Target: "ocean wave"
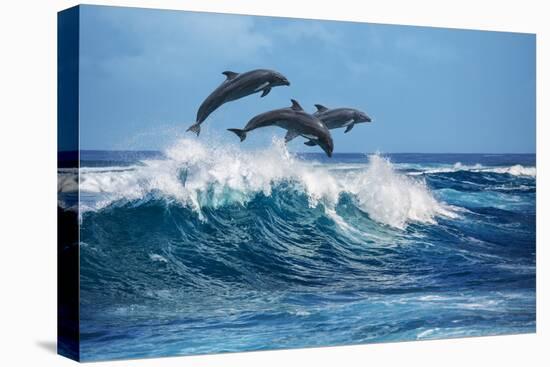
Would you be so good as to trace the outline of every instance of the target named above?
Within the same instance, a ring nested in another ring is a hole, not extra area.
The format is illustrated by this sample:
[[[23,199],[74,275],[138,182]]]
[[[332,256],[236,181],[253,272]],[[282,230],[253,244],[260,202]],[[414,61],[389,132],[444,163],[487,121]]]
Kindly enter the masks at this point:
[[[68,172],[64,172],[62,173],[58,171],[57,179],[58,189],[58,193],[77,193],[79,188],[78,183],[78,173]]]
[[[216,208],[226,205],[245,205],[258,194],[270,196],[274,188],[283,187],[306,194],[311,208],[321,205],[332,212],[343,194],[351,195],[358,208],[366,213],[375,221],[397,228],[405,228],[409,222],[435,223],[437,216],[456,217],[453,208],[437,200],[422,179],[407,176],[399,172],[389,160],[379,155],[371,155],[364,167],[346,172],[336,171],[315,162],[303,160],[288,152],[284,143],[276,139],[268,149],[250,152],[243,151],[234,146],[204,144],[194,139],[183,139],[165,151],[165,159],[142,160],[141,165],[123,169],[103,167],[99,169],[80,169],[81,211],[97,211],[115,203],[161,198],[191,208],[202,218],[203,207]],[[74,190],[74,181],[60,185]]]
[[[418,171],[407,173],[413,176],[418,175],[447,173],[462,172],[460,171],[468,172],[485,173],[508,174],[514,176],[532,177],[532,178],[536,177],[536,167],[524,166],[518,164],[511,166],[484,166],[480,164],[472,165],[464,165],[460,162],[456,162],[454,165],[450,166],[431,168],[422,168]]]
[[[509,174],[515,176],[523,176],[536,177],[536,167],[527,167],[520,165],[514,165],[509,167],[497,167],[481,169],[481,172],[501,173]]]

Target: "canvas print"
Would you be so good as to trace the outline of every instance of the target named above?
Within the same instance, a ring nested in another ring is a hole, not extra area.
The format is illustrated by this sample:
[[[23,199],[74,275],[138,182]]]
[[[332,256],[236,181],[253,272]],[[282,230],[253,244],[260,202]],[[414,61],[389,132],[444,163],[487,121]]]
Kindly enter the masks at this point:
[[[85,361],[343,345],[536,332],[536,274],[535,35],[529,34],[117,7],[79,6],[59,12],[58,87],[58,239],[59,354]]]

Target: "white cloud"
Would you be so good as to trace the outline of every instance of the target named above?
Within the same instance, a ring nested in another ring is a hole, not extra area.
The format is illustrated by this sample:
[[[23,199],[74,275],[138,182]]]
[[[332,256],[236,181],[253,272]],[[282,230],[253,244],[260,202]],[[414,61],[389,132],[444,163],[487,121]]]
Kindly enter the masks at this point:
[[[281,36],[292,42],[301,42],[305,39],[316,40],[320,41],[328,45],[338,42],[341,38],[339,33],[331,30],[324,24],[327,22],[317,21],[297,19],[295,20],[290,20],[283,26],[275,28],[273,31],[275,35]]]
[[[85,38],[95,42],[114,42],[111,53],[104,55],[100,58],[84,49],[84,65],[98,67],[103,73],[123,75],[145,75],[149,73],[173,77],[181,77],[192,76],[204,64],[230,65],[245,60],[258,63],[264,51],[269,50],[271,43],[270,39],[255,30],[253,17],[217,14],[170,12],[159,12],[153,16],[149,13],[138,12],[134,13],[101,11],[99,15],[99,22],[105,22],[117,36],[110,38],[103,36]],[[131,47],[123,41],[136,43],[133,52],[124,52],[124,48]]]

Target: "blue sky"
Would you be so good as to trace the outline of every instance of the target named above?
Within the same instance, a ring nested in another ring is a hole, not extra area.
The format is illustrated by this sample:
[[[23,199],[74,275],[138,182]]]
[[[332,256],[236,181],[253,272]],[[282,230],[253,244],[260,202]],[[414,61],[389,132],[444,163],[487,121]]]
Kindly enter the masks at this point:
[[[258,68],[276,69],[291,81],[291,87],[275,87],[268,96],[261,98],[257,94],[223,105],[204,123],[200,139],[236,143],[239,139],[224,129],[244,126],[250,118],[261,112],[290,105],[290,98],[296,98],[306,110],[313,112],[315,102],[331,107],[353,107],[367,112],[375,122],[357,126],[347,135],[342,130],[332,130],[336,152],[441,152],[534,153],[535,147],[535,35],[525,34],[279,18],[127,8],[84,6],[81,10],[80,105],[80,149],[162,149],[183,134],[194,121],[199,104],[226,78],[220,73],[225,70],[240,72]],[[246,149],[270,144],[273,135],[284,137],[285,131],[276,127],[254,131],[241,146]],[[289,147],[294,151],[317,151],[317,147],[309,148],[296,139]]]

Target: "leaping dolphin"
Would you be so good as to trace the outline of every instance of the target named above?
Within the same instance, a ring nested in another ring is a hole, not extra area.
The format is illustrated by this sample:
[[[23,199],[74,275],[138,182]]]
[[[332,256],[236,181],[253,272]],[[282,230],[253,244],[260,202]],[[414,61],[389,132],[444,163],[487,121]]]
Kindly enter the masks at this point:
[[[371,122],[371,118],[364,112],[351,108],[340,108],[330,109],[320,104],[315,104],[317,111],[313,114],[322,121],[326,125],[328,129],[334,129],[343,127],[347,127],[344,132],[347,133],[352,130],[352,129],[356,123]]]
[[[186,130],[191,131],[199,135],[200,133],[200,126],[212,112],[223,104],[255,93],[262,92],[261,97],[265,96],[270,92],[272,87],[290,85],[290,83],[286,77],[276,71],[264,69],[258,69],[239,74],[231,71],[224,71],[222,74],[226,75],[226,80],[211,93],[201,104],[197,113],[196,122]]]
[[[333,141],[329,130],[319,119],[312,115],[305,112],[298,102],[292,98],[292,106],[290,107],[273,110],[257,115],[249,121],[243,129],[228,129],[236,134],[240,138],[241,142],[245,140],[248,132],[262,127],[273,126],[277,126],[287,130],[285,138],[285,143],[298,136],[302,136],[309,140],[305,144],[309,146],[319,145],[324,150],[328,157],[332,157],[333,147]]]

